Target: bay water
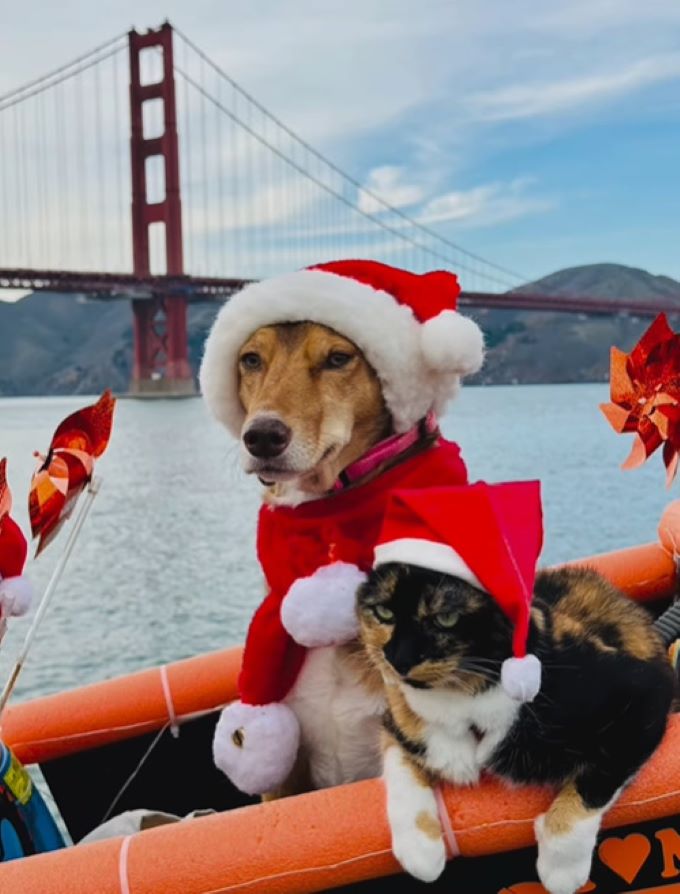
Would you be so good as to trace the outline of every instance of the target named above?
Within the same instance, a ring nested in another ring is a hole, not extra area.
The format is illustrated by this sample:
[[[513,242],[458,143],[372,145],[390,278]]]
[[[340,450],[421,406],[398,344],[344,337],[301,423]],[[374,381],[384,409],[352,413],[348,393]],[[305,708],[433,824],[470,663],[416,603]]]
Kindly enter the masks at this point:
[[[158,401],[122,399],[117,404],[111,443],[95,469],[102,487],[15,690],[16,701],[157,665],[242,642],[253,611],[264,594],[255,552],[255,531],[260,485],[240,471],[238,447],[209,415],[200,399]],[[643,468],[627,473],[619,468],[630,447],[630,436],[615,435],[597,407],[609,398],[606,384],[484,387],[465,388],[441,423],[444,434],[460,443],[472,480],[542,479],[545,517],[545,543],[542,560],[546,564],[654,540],[660,513],[678,489],[666,490],[661,456],[653,456]],[[46,451],[55,426],[69,413],[97,399],[93,397],[0,399],[0,457],[6,455],[17,520],[28,533],[27,494],[35,462],[33,450]],[[70,523],[28,568],[39,598],[66,540]],[[0,683],[5,681],[31,618],[13,620],[0,649]]]

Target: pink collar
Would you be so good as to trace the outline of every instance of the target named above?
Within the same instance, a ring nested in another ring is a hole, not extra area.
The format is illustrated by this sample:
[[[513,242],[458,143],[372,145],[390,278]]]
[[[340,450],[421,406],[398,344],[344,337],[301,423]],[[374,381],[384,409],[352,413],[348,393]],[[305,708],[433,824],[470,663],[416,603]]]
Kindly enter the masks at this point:
[[[332,490],[334,492],[342,490],[364,477],[388,460],[393,459],[405,452],[425,436],[435,433],[439,426],[434,412],[430,411],[426,417],[405,433],[393,435],[377,444],[356,461],[342,471]]]

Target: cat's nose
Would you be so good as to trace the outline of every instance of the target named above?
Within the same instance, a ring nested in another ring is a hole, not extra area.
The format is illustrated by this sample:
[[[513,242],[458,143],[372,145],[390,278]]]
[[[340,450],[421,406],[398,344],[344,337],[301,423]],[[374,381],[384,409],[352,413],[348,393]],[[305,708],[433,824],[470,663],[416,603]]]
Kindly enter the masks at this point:
[[[412,641],[407,638],[392,638],[385,646],[383,651],[386,659],[401,676],[406,676],[415,665],[420,662]]]

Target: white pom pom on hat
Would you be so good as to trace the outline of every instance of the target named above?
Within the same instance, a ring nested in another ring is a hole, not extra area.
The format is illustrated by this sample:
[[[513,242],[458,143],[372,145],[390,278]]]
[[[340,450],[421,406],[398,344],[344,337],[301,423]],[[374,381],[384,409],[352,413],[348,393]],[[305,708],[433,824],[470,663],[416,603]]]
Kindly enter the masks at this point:
[[[25,614],[29,609],[32,602],[33,594],[33,589],[31,583],[24,575],[0,579],[0,608],[3,616],[20,616]]]
[[[26,539],[18,525],[9,515],[5,515],[0,521],[0,610],[4,616],[17,616],[25,614],[29,609],[32,599],[32,588],[30,583],[23,573],[28,551],[28,545]]]
[[[359,587],[366,579],[366,575],[354,564],[338,561],[318,568],[312,575],[298,579],[292,584],[281,605],[281,621],[285,629],[298,644],[310,648],[344,644],[357,636],[359,627],[356,612],[356,593]]]
[[[483,482],[462,486],[396,491],[390,496],[375,552],[374,567],[390,562],[402,562],[457,577],[489,594],[513,625],[512,648],[514,654],[503,662],[501,670],[501,685],[510,697],[521,702],[533,701],[541,688],[541,665],[537,656],[527,653],[530,612],[537,562],[542,547],[543,533],[540,484],[537,480],[489,485]]]
[[[480,370],[484,355],[483,334],[475,322],[457,312],[460,285],[454,273],[441,271],[417,274],[371,260],[342,260],[322,264],[250,284],[231,298],[221,309],[208,336],[200,372],[201,389],[210,411],[238,438],[245,415],[238,396],[238,352],[249,336],[259,327],[278,323],[311,321],[325,325],[356,343],[381,380],[384,396],[397,432],[407,431],[432,409],[442,412],[445,402],[456,395],[460,377]]]
[[[284,703],[273,703],[266,705],[252,705],[237,701],[229,705],[223,710],[215,730],[213,741],[213,755],[216,766],[226,775],[237,788],[249,795],[263,794],[274,790],[284,783],[294,766],[300,744],[300,729],[296,714]]]
[[[484,342],[482,332],[474,321],[460,314],[456,311],[445,310],[422,324],[421,341],[424,356],[430,369],[440,372],[454,373],[461,376],[475,374],[482,367],[484,354]]]

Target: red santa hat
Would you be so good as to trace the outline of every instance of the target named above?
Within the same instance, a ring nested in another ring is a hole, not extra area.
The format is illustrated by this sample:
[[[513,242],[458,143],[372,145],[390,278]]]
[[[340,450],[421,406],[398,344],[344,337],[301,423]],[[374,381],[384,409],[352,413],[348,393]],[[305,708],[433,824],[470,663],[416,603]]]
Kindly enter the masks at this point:
[[[466,486],[394,492],[389,502],[379,540],[375,548],[375,567],[390,562],[403,562],[457,577],[488,593],[513,625],[513,657],[506,659],[502,666],[501,683],[510,696],[520,701],[531,701],[540,690],[541,666],[536,656],[527,654],[527,639],[537,560],[541,551],[543,535],[540,484],[537,480],[490,485],[482,482]]]
[[[431,410],[441,413],[448,399],[455,395],[461,377],[479,371],[483,361],[483,334],[475,322],[456,311],[460,289],[456,275],[442,270],[419,275],[370,260],[343,260],[323,264],[253,283],[234,295],[221,309],[208,336],[200,372],[201,391],[213,415],[238,437],[245,417],[238,395],[238,351],[246,340],[260,326],[289,322],[312,321],[323,324],[353,341],[362,351],[380,379],[383,393],[397,432],[407,431]]]
[[[11,615],[16,616],[24,614],[29,608],[32,597],[31,585],[23,574],[28,548],[26,539],[18,525],[7,515],[0,519],[0,614],[5,617]]]

